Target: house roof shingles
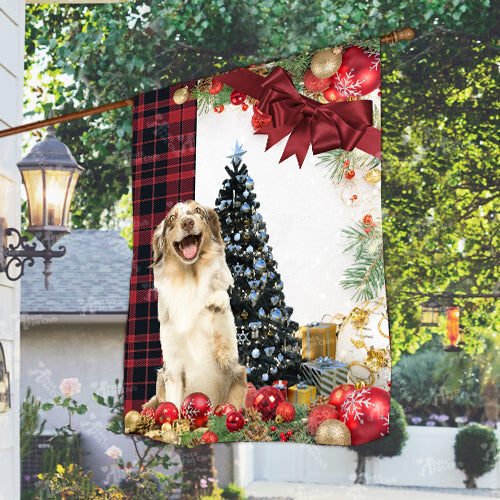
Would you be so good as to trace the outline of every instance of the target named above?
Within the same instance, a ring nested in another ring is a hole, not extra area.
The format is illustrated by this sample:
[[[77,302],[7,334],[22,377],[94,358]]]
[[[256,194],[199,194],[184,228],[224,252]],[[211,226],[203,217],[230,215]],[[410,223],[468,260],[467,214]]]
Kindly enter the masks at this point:
[[[84,314],[122,314],[128,312],[130,275],[131,269],[132,253],[124,239],[115,231],[87,230],[74,230],[63,238],[52,247],[56,249],[61,245],[66,246],[66,255],[52,260],[52,274],[49,279],[49,289],[45,290],[43,270],[43,259],[37,258],[33,267],[27,267],[21,281],[21,313]]]

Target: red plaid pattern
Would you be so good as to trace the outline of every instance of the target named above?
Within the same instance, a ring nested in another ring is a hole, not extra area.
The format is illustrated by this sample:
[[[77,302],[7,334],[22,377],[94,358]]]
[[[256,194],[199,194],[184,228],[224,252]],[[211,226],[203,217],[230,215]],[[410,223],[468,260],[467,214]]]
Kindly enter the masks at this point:
[[[188,101],[182,105],[175,105],[172,94],[182,85],[177,85],[135,96],[133,108],[133,146],[132,169],[133,209],[133,262],[130,286],[130,294],[124,365],[124,411],[140,410],[142,404],[155,394],[157,369],[163,364],[159,336],[159,323],[157,319],[157,298],[153,283],[151,242],[154,230],[177,202],[194,198],[195,180],[196,116],[197,109],[195,100]]]

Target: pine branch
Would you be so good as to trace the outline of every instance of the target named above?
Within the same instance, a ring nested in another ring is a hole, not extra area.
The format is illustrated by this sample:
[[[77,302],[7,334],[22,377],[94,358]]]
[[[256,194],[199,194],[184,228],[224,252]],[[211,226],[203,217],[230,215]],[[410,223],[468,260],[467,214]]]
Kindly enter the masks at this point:
[[[307,53],[294,57],[288,58],[278,62],[276,65],[281,67],[289,73],[296,88],[303,86],[303,77],[310,65],[312,55],[311,53]]]
[[[339,149],[332,150],[320,155],[317,165],[326,168],[332,181],[337,184],[341,182],[344,177],[346,162],[350,162],[346,165],[353,165],[356,159],[356,152],[349,152],[339,148]]]
[[[344,289],[356,289],[352,300],[370,300],[378,297],[379,291],[383,288],[385,280],[384,279],[383,252],[381,248],[380,251],[372,256],[364,256],[355,263],[353,267],[344,271],[345,279],[340,282]]]
[[[378,52],[380,53],[380,38],[370,38],[372,39],[358,40],[351,44],[353,45],[362,48]]]
[[[223,89],[217,94],[213,95],[207,91],[201,92],[195,87],[191,92],[191,97],[197,100],[197,106],[200,113],[208,113],[216,107],[230,104],[230,97],[233,90],[230,86],[224,85]]]

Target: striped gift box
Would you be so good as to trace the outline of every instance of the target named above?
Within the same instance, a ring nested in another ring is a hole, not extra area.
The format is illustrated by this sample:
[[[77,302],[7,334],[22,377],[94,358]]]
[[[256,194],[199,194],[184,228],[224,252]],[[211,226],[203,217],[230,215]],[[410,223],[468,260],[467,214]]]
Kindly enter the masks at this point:
[[[302,363],[300,373],[305,381],[309,384],[317,387],[318,394],[328,396],[335,387],[341,384],[348,383],[348,365],[339,361],[326,357],[327,358],[320,357],[313,361]]]

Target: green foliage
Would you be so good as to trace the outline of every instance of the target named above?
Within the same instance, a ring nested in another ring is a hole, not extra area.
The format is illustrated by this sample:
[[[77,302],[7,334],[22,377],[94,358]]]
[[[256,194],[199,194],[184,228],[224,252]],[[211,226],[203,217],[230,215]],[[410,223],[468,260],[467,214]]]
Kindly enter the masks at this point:
[[[424,420],[433,415],[446,415],[450,418],[442,423],[450,427],[456,425],[454,418],[459,417],[465,417],[469,420],[482,418],[484,410],[484,403],[480,395],[479,370],[477,363],[464,353],[448,353],[440,349],[420,350],[412,355],[404,355],[393,371],[392,395],[404,406],[407,415],[419,417]]]
[[[464,482],[468,488],[475,487],[475,479],[492,470],[495,466],[498,456],[498,443],[496,435],[493,429],[479,424],[469,424],[458,432],[456,436],[454,445],[455,461],[457,468],[465,472],[467,478]]]
[[[46,423],[46,421],[40,418],[41,403],[32,392],[30,387],[28,387],[26,393],[24,401],[22,403],[20,413],[20,453],[21,461],[25,460],[30,455],[33,438],[42,434]]]
[[[350,447],[359,454],[366,457],[374,456],[375,457],[392,457],[400,455],[408,437],[406,426],[406,418],[402,407],[395,399],[391,398],[390,419],[390,427],[389,434],[383,437],[361,445],[354,446]]]
[[[224,487],[222,494],[222,499],[233,500],[246,500],[246,497],[244,489],[236,484],[230,483]]]

